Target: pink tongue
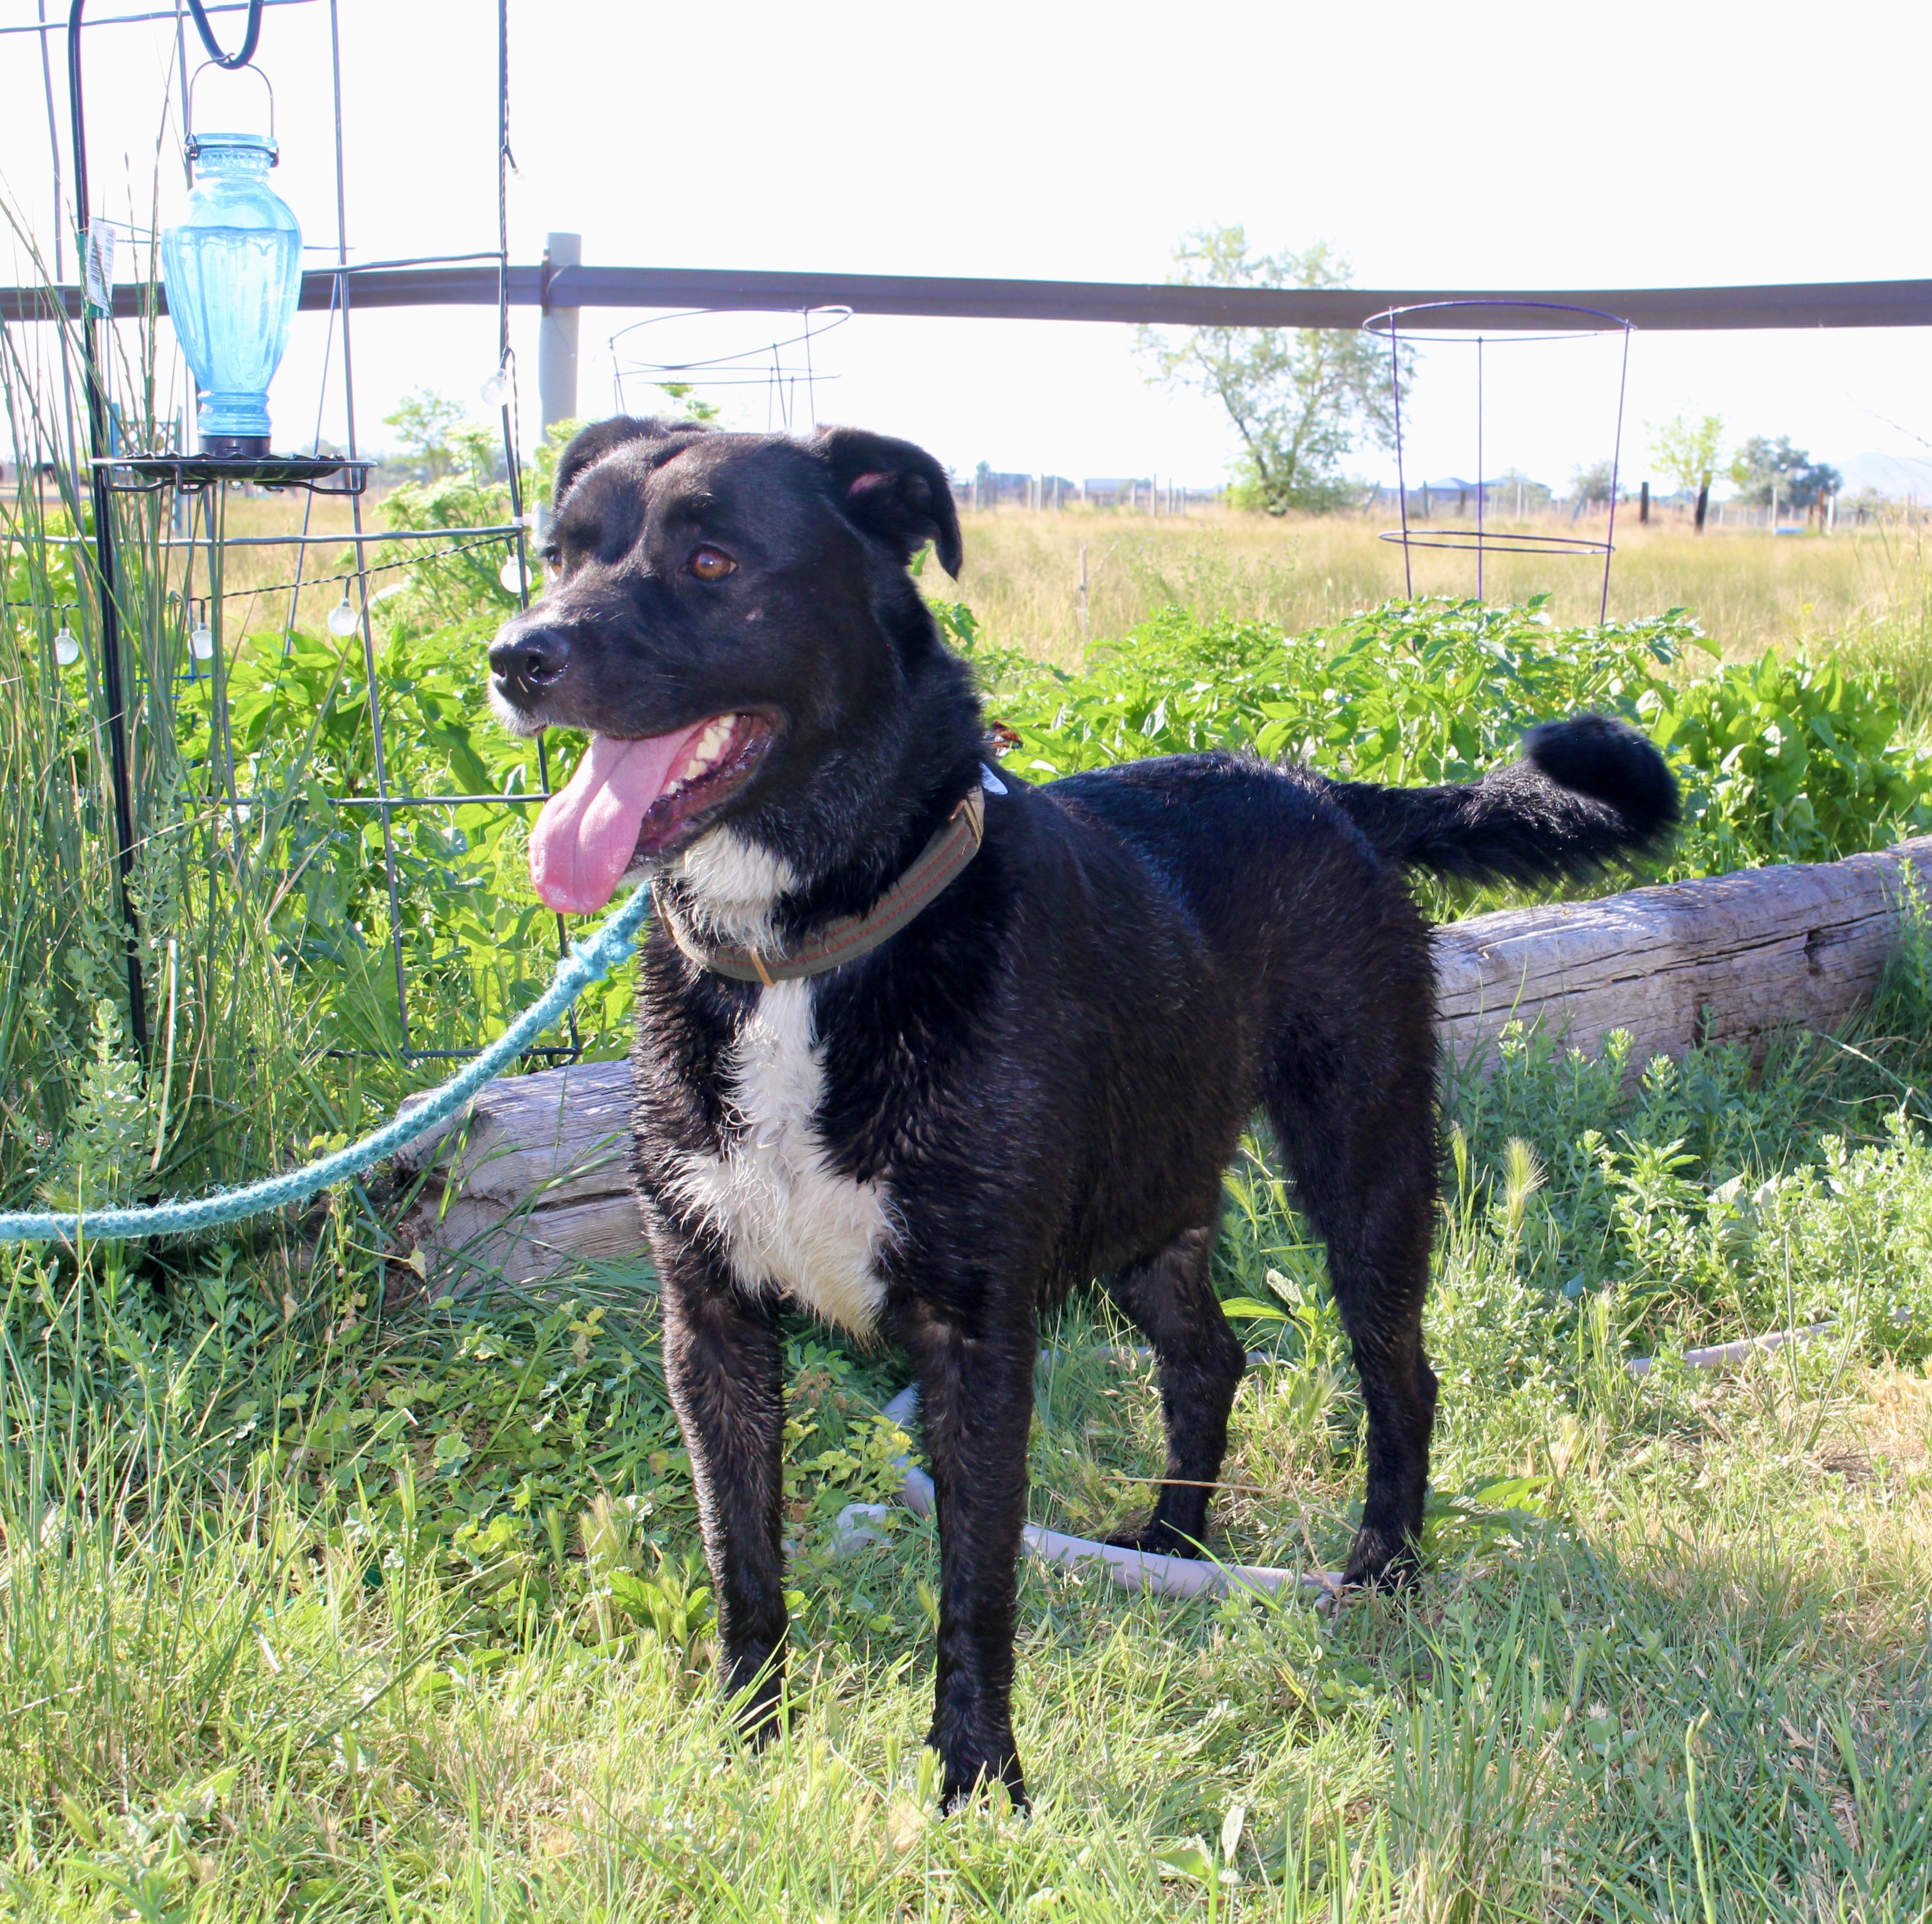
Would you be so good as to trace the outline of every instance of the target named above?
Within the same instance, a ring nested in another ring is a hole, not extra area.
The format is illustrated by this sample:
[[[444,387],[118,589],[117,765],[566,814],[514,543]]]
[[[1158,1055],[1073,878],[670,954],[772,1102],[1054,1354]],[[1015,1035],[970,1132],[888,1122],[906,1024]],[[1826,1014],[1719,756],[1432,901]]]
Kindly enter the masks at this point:
[[[656,738],[622,739],[596,735],[568,785],[547,802],[530,836],[530,859],[532,883],[542,900],[554,910],[572,913],[592,913],[608,902],[635,853],[644,816],[683,761],[686,748],[705,724]]]

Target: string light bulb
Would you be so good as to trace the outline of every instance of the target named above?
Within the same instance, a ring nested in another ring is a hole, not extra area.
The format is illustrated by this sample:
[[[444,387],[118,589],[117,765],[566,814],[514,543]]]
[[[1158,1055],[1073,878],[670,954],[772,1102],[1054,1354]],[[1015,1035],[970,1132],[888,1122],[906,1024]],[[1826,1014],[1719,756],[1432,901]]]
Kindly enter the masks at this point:
[[[71,667],[79,660],[81,651],[79,642],[70,628],[64,623],[54,637],[53,650],[56,663],[63,667]]]
[[[508,383],[506,370],[500,365],[482,385],[479,391],[481,398],[486,406],[499,407],[504,404],[508,392]]]
[[[346,639],[354,634],[358,625],[358,616],[350,601],[346,586],[340,604],[330,611],[327,619],[327,625],[331,634],[339,639]]]
[[[506,591],[514,595],[527,591],[529,577],[525,564],[520,554],[514,552],[504,564],[500,572],[500,582]]]
[[[204,620],[192,630],[190,637],[191,653],[195,661],[205,662],[212,659],[215,652],[214,639],[210,625]]]

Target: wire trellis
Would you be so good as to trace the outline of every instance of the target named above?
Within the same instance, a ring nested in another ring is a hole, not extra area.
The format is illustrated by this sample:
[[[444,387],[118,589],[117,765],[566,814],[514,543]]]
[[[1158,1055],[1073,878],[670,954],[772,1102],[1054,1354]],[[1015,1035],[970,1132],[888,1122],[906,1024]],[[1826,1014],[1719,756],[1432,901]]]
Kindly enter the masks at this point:
[[[346,619],[331,631],[361,645],[374,778],[370,789],[328,795],[330,807],[376,811],[398,1026],[397,1053],[405,1063],[473,1055],[475,1047],[422,1047],[414,1028],[397,832],[398,814],[427,808],[484,806],[521,812],[550,797],[548,749],[539,737],[536,788],[496,793],[412,793],[393,780],[372,607],[371,578],[384,572],[501,544],[503,585],[527,608],[532,576],[518,428],[517,364],[510,337],[508,181],[514,161],[510,144],[508,0],[497,0],[496,245],[494,250],[358,264],[349,260],[340,0],[327,0],[335,202],[333,273],[312,445],[320,451],[332,376],[338,355],[347,447],[344,456],[280,458],[250,466],[198,461],[172,448],[151,456],[122,448],[94,343],[95,310],[83,319],[95,498],[95,535],[64,538],[94,560],[106,721],[112,747],[122,913],[128,928],[130,1026],[137,1050],[146,1055],[146,1020],[135,911],[128,886],[134,856],[132,792],[124,740],[130,691],[124,682],[117,613],[119,591],[107,496],[167,490],[186,507],[186,527],[152,544],[163,551],[184,551],[187,568],[175,598],[187,619],[200,610],[183,681],[212,682],[213,775],[238,822],[265,799],[238,794],[222,640],[222,556],[232,547],[292,549],[291,579],[240,592],[290,597],[282,627],[291,644],[304,592],[341,585]],[[371,529],[365,523],[363,490],[370,464],[360,453],[352,322],[355,275],[379,267],[490,260],[497,265],[497,361],[484,394],[498,409],[511,514],[506,521],[466,528]],[[184,126],[190,74],[184,8],[83,19],[85,0],[77,0],[67,24],[76,208],[82,229],[88,225],[86,123],[80,75],[81,29],[147,19],[173,19]],[[226,527],[230,488],[247,482],[303,490],[301,525],[293,533],[229,536]],[[242,67],[252,57],[263,5],[305,4],[305,0],[254,0],[248,6],[209,4],[198,13],[248,12],[240,51],[224,57],[202,17],[194,23],[218,65]],[[317,493],[342,496],[352,517],[347,533],[316,530],[313,516]],[[575,1060],[582,1043],[573,1013],[563,1041],[530,1051],[549,1060]],[[353,556],[348,568],[312,573],[311,550],[348,546]],[[416,541],[442,544],[406,560],[376,560],[371,549]],[[58,211],[60,159],[50,67],[44,71]],[[556,953],[568,952],[567,924],[555,917]],[[197,562],[205,579],[198,594],[194,583]]]
[[[1477,598],[1484,596],[1484,559],[1492,553],[1515,553],[1603,557],[1600,620],[1606,619],[1621,454],[1621,436],[1627,388],[1631,321],[1603,310],[1566,304],[1505,297],[1429,302],[1384,310],[1362,323],[1365,331],[1388,340],[1400,526],[1378,536],[1403,549],[1406,594],[1414,597],[1412,552],[1418,548],[1448,550],[1474,555]],[[1609,334],[1621,335],[1607,527],[1604,538],[1490,529],[1486,514],[1490,484],[1484,467],[1484,382],[1486,349],[1542,342],[1586,340]],[[1404,454],[1402,350],[1424,343],[1474,350],[1476,526],[1472,529],[1412,523]]]
[[[616,412],[631,412],[626,381],[638,382],[672,393],[687,388],[760,387],[766,390],[766,432],[791,432],[795,424],[800,388],[803,387],[806,414],[816,427],[818,385],[838,378],[814,366],[812,344],[851,319],[853,310],[843,306],[802,310],[800,331],[720,352],[695,351],[710,347],[710,341],[678,340],[680,323],[701,322],[708,333],[712,323],[740,319],[769,322],[767,315],[740,316],[714,310],[683,310],[652,316],[620,329],[609,338]],[[626,360],[619,343],[632,341],[630,352],[646,357]]]

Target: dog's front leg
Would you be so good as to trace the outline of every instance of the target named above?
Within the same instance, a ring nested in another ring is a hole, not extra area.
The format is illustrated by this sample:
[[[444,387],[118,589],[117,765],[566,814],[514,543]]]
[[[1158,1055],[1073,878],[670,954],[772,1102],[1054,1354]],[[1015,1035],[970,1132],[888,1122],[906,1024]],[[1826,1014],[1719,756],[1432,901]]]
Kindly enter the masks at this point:
[[[688,1245],[670,1257],[659,1248],[666,1380],[689,1455],[703,1537],[717,1605],[724,1689],[733,1697],[744,1695],[740,1722],[754,1743],[776,1733],[788,1626],[781,1542],[782,1398],[782,1356],[772,1305],[736,1286],[724,1262],[699,1245]]]
[[[941,1561],[934,1715],[928,1741],[941,1758],[944,1807],[956,1808],[982,1782],[1000,1781],[1018,1806],[1027,1801],[1011,1722],[1018,1560],[1024,1520],[1035,1341],[1032,1326],[988,1338],[969,1338],[952,1320],[919,1316],[904,1337],[918,1369],[924,1437],[935,1488]]]

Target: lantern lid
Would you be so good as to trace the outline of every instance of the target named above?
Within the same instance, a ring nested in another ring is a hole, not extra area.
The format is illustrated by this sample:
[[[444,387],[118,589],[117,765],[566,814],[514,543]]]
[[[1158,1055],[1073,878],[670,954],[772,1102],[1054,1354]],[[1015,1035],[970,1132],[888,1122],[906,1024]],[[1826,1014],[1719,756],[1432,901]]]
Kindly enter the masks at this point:
[[[271,166],[279,164],[279,145],[272,134],[244,132],[212,131],[189,133],[184,144],[186,157],[191,163],[209,150],[248,151],[267,154]]]

